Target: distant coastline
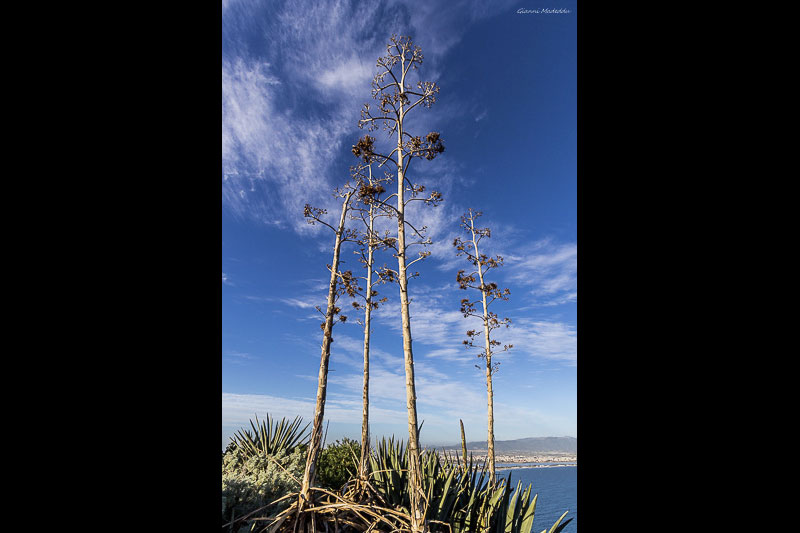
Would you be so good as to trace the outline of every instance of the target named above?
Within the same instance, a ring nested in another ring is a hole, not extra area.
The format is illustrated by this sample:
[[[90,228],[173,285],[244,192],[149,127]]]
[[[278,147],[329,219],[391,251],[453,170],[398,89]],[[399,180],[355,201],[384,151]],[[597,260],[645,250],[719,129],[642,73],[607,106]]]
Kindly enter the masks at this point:
[[[496,466],[496,470],[507,469],[532,468],[543,467],[577,466],[577,454],[561,453],[555,452],[553,453],[539,453],[531,454],[527,453],[503,454],[496,454],[495,459],[495,464],[500,466]],[[467,453],[475,462],[482,462],[486,460],[486,449],[482,450],[468,450]],[[461,457],[461,453],[457,454],[451,451],[449,451],[444,454],[439,454],[451,457],[456,456]]]
[[[532,468],[545,468],[568,467],[577,467],[577,461],[566,463],[535,463],[515,465],[510,465],[496,466],[496,471],[505,470],[521,469]]]

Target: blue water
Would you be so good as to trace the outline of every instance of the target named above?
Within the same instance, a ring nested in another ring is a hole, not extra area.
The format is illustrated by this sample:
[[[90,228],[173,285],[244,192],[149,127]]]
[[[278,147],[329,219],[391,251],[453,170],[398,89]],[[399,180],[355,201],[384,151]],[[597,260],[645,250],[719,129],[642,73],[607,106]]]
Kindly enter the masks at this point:
[[[578,466],[576,461],[549,461],[545,463],[538,462],[518,463],[496,463],[496,468],[507,467],[513,467],[517,468],[522,467],[535,467],[543,465],[545,467],[555,465],[561,465]]]
[[[508,478],[511,473],[511,485],[515,489],[518,481],[522,481],[523,490],[529,484],[533,485],[531,496],[538,494],[538,496],[531,533],[540,533],[543,529],[548,531],[564,511],[570,510],[568,514],[564,517],[564,521],[573,518],[562,533],[577,533],[577,466],[558,466],[556,467],[545,467],[498,470],[498,477]]]

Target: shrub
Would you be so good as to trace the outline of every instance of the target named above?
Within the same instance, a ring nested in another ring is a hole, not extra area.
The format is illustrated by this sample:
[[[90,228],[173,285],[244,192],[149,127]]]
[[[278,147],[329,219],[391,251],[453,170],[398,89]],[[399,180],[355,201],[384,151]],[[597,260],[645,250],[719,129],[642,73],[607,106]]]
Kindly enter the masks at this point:
[[[346,482],[356,475],[358,468],[358,461],[361,451],[360,442],[345,438],[325,447],[320,453],[317,466],[316,485],[327,489],[340,490]]]
[[[302,480],[307,451],[305,446],[298,446],[290,453],[281,451],[272,456],[260,455],[245,457],[231,450],[222,456],[222,523],[226,525],[233,517],[238,519],[255,510],[268,505],[275,500],[291,492],[299,490],[299,481]],[[285,500],[267,507],[255,516],[263,516],[276,513],[288,507],[291,501]],[[252,521],[245,523],[237,524],[240,532],[248,531]]]

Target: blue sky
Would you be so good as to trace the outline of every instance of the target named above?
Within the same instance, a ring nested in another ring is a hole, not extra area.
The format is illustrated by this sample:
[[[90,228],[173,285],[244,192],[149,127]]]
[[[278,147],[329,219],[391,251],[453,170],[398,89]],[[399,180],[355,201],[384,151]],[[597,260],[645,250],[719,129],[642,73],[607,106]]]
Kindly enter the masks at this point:
[[[324,1],[300,2],[227,0],[222,3],[222,444],[257,414],[312,419],[322,336],[316,305],[325,306],[333,234],[324,227],[306,225],[302,215],[306,202],[339,213],[331,192],[347,180],[349,167],[357,162],[349,147],[367,132],[356,127],[362,105],[371,101],[370,83],[391,34],[410,35],[425,55],[419,78],[437,82],[441,89],[432,109],[416,108],[406,127],[415,134],[439,131],[447,150],[433,161],[417,160],[410,169],[411,180],[444,193],[444,202],[437,207],[419,206],[408,215],[410,222],[429,226],[432,256],[413,265],[421,275],[409,283],[419,418],[425,421],[420,439],[426,445],[458,443],[459,419],[463,419],[468,440],[486,440],[486,398],[484,373],[473,366],[480,361],[461,344],[467,330],[477,326],[459,312],[459,301],[468,294],[458,288],[455,272],[468,266],[452,247],[461,215],[470,207],[483,212],[482,223],[493,230],[482,251],[504,256],[505,266],[491,271],[489,280],[511,290],[511,300],[494,302],[491,310],[512,320],[511,328],[497,331],[496,338],[515,347],[497,358],[501,369],[494,377],[496,439],[577,435],[577,79],[576,2],[434,1],[421,3]],[[371,422],[373,435],[407,436],[402,343],[397,285],[377,287],[390,300],[373,315],[371,374]],[[363,327],[350,321],[335,326],[325,416],[330,422],[328,441],[343,437],[360,438]],[[345,244],[342,269],[358,269],[352,247]],[[571,13],[518,13],[519,9],[566,9]],[[397,264],[395,259],[384,254],[377,261]],[[378,144],[388,140],[377,131]]]

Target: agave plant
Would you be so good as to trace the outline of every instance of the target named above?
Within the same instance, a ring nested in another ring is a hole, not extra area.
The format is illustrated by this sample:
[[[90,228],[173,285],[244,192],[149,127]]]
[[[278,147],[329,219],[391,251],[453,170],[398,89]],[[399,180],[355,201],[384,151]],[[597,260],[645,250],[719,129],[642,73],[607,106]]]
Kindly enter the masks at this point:
[[[568,512],[569,511],[565,511],[549,530],[542,530],[542,533],[560,533],[572,519],[571,518],[562,523],[561,522]]]
[[[467,462],[454,461],[446,455],[443,459],[433,451],[425,451],[421,459],[423,489],[426,496],[426,519],[433,531],[460,533],[476,532],[485,533],[531,533],[538,494],[531,498],[532,486],[523,489],[519,481],[515,490],[511,490],[511,477],[501,480],[493,486],[489,484],[487,464],[483,462],[476,464],[471,456]],[[409,508],[407,452],[402,443],[384,439],[378,445],[371,460],[370,482],[389,507],[407,513]],[[565,512],[546,533],[560,533],[572,519],[562,522]]]
[[[255,423],[251,420],[252,433],[246,429],[239,430],[231,439],[231,447],[244,458],[256,455],[274,455],[280,452],[291,453],[297,445],[307,444],[307,437],[306,432],[310,423],[301,428],[302,418],[298,416],[290,423],[285,417],[281,419],[279,423],[275,423],[268,413],[267,420],[259,423],[257,415]]]

